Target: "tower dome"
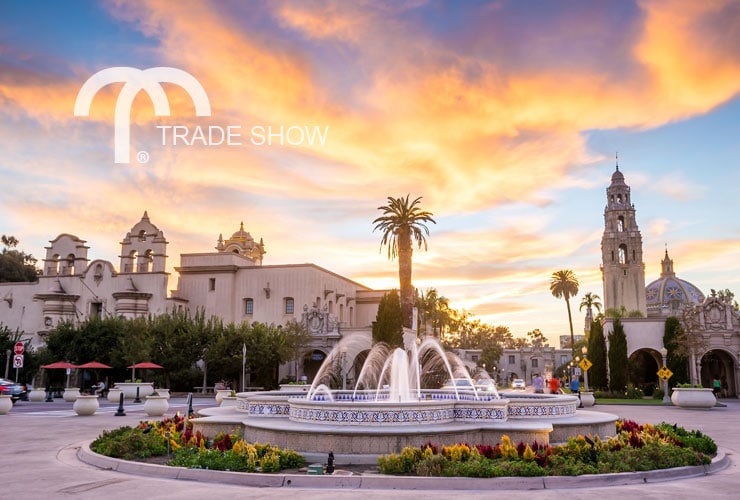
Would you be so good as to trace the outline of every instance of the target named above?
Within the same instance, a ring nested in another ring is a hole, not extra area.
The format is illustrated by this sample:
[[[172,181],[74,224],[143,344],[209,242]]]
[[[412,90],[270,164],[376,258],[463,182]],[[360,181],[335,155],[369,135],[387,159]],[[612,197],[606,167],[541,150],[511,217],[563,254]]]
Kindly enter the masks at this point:
[[[689,282],[677,277],[673,269],[673,261],[669,257],[666,249],[665,258],[661,261],[662,269],[660,278],[650,283],[646,288],[646,303],[648,311],[648,316],[670,316],[678,314],[683,305],[697,305],[704,302],[705,296],[698,287]]]
[[[257,244],[249,232],[245,231],[243,221],[238,231],[234,232],[231,237],[224,241],[220,234],[216,248],[221,253],[229,252],[244,256],[253,261],[256,265],[261,265],[263,256],[266,252],[262,238]]]

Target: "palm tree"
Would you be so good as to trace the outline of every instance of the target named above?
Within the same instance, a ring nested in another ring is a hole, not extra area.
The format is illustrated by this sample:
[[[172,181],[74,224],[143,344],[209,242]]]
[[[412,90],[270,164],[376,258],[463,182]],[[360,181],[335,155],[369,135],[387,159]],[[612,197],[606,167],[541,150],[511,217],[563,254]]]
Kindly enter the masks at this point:
[[[559,270],[552,274],[550,282],[550,290],[553,296],[557,298],[564,298],[567,307],[570,331],[572,354],[575,359],[575,345],[571,311],[569,301],[570,297],[574,297],[578,294],[579,285],[578,281],[574,273],[570,270]]]
[[[410,202],[408,193],[406,198],[398,198],[388,197],[388,204],[377,208],[384,214],[373,221],[374,226],[373,231],[378,230],[383,231],[380,246],[388,245],[388,256],[391,261],[398,256],[399,267],[400,297],[405,327],[411,328],[414,297],[414,289],[412,285],[412,237],[417,243],[419,248],[427,249],[426,236],[430,235],[426,223],[436,223],[430,212],[424,211],[419,207],[421,196]]]
[[[587,292],[582,299],[580,305],[579,310],[581,310],[585,307],[590,312],[592,308],[596,308],[600,313],[602,305],[600,301],[600,296],[596,294],[591,292]]]

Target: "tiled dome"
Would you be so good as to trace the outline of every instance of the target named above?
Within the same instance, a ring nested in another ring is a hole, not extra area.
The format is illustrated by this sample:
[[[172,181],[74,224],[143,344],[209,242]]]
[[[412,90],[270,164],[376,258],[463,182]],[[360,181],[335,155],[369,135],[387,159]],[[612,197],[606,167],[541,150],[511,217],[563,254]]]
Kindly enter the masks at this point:
[[[649,310],[676,310],[678,305],[689,304],[693,305],[700,304],[705,300],[705,296],[698,287],[687,281],[678,278],[673,271],[673,263],[666,250],[665,257],[662,262],[662,270],[661,277],[647,285],[646,290],[646,305]]]

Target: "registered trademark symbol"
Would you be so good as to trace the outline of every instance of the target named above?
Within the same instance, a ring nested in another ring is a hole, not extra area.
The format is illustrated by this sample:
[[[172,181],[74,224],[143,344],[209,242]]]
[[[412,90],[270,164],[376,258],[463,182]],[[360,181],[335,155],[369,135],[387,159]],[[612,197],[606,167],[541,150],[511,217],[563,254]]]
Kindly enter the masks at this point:
[[[149,153],[146,151],[139,151],[137,154],[137,161],[140,163],[146,163],[149,161],[150,157]]]

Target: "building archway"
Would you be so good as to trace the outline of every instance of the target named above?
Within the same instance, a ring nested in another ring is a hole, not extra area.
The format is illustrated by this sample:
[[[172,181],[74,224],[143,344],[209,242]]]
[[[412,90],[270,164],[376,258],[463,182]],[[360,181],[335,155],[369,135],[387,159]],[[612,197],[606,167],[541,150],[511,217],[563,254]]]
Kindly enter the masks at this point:
[[[704,387],[710,388],[713,387],[713,379],[718,378],[725,389],[724,393],[725,397],[736,397],[737,392],[735,361],[728,352],[718,349],[708,351],[702,356],[701,361],[700,383]]]
[[[657,373],[662,366],[662,361],[661,354],[653,349],[643,348],[645,349],[639,349],[630,355],[628,361],[628,383],[637,388],[641,389],[646,396],[652,396],[655,390],[662,387],[662,383]]]
[[[318,349],[314,349],[304,357],[302,373],[306,376],[309,384],[313,381],[321,366],[326,358],[328,354]]]

